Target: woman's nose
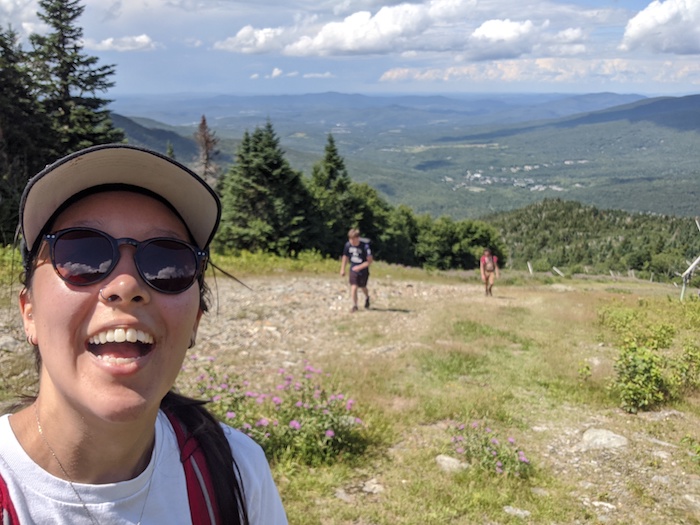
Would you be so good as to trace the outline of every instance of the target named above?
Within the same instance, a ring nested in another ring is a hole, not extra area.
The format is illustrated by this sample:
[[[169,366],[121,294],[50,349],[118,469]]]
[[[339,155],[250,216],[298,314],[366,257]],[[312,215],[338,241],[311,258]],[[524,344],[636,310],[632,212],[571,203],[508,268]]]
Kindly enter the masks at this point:
[[[119,303],[131,304],[132,303],[142,303],[149,302],[151,297],[151,290],[141,277],[136,266],[133,247],[123,246],[120,249],[120,260],[110,274],[101,284],[103,285],[99,293],[100,299],[105,303],[114,306]]]

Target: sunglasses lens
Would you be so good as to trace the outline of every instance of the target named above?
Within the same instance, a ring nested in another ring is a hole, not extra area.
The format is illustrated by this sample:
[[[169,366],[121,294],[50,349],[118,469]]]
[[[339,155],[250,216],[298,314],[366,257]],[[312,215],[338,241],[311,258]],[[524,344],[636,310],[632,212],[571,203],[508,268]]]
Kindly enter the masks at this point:
[[[197,275],[197,257],[193,250],[186,244],[175,240],[157,239],[141,245],[136,255],[136,261],[142,275],[154,289],[167,293],[178,293],[184,291],[192,285]]]
[[[114,253],[112,244],[109,239],[97,232],[88,230],[66,231],[57,238],[53,247],[53,263],[57,271],[64,280],[75,285],[88,285],[96,282],[103,278],[112,268],[114,259]]]

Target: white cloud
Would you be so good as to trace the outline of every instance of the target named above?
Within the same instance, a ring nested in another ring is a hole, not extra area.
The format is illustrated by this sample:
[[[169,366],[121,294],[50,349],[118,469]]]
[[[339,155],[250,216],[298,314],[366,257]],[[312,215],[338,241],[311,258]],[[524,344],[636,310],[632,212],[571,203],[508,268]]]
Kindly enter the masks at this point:
[[[316,78],[321,79],[329,79],[336,78],[334,77],[336,76],[329,72],[326,72],[322,73],[309,73],[302,75],[302,78],[308,79],[312,79]]]
[[[624,34],[620,48],[625,51],[638,50],[684,55],[689,54],[700,54],[700,2],[696,0],[667,0],[663,2],[655,0],[628,22]]]
[[[423,6],[416,4],[401,4],[396,6],[382,7],[374,16],[368,11],[359,11],[346,17],[340,22],[330,22],[323,26],[315,36],[303,36],[295,42],[285,47],[284,53],[288,55],[302,56],[394,52],[406,39],[418,35],[430,26],[429,11]]]
[[[237,52],[247,54],[262,53],[279,50],[282,45],[279,40],[284,33],[284,28],[270,28],[256,29],[249,24],[238,31],[235,37],[230,37],[213,45],[214,49],[226,51]]]
[[[700,64],[693,60],[681,61],[657,61],[614,59],[601,59],[591,60],[567,58],[539,58],[533,59],[503,60],[468,64],[443,68],[393,68],[385,72],[380,78],[380,82],[407,82],[414,81],[430,83],[467,82],[473,85],[499,83],[529,83],[539,85],[575,85],[596,80],[601,84],[608,83],[612,84],[643,85],[651,80],[660,84],[672,84],[679,82],[700,86]]]
[[[473,31],[469,38],[466,53],[469,59],[476,60],[514,58],[529,53],[538,42],[542,31],[547,26],[546,21],[540,29],[530,20],[515,22],[508,19],[498,20],[487,20]]]
[[[98,43],[87,38],[84,43],[86,49],[98,51],[116,51],[120,52],[135,51],[151,51],[163,47],[162,45],[155,42],[146,34],[141,35],[117,38],[106,38]]]
[[[508,19],[504,20],[489,20],[484,23],[471,34],[473,39],[491,42],[513,42],[525,39],[534,32],[534,24],[529,20],[522,22],[514,22]]]

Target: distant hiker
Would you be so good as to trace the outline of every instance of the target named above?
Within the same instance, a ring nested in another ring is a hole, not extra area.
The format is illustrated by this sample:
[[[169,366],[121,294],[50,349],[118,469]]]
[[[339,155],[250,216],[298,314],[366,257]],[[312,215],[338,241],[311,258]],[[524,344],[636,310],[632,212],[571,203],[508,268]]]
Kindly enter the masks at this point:
[[[344,276],[347,263],[350,262],[349,282],[351,286],[351,295],[353,303],[352,312],[358,311],[358,287],[362,290],[365,296],[365,309],[370,309],[370,299],[367,284],[369,276],[369,267],[373,261],[371,250],[369,243],[360,239],[360,231],[354,228],[349,230],[348,235],[348,240],[344,247],[341,263],[340,276]]]
[[[492,289],[495,279],[500,277],[498,265],[498,260],[497,256],[493,255],[490,249],[486,248],[480,260],[480,271],[482,280],[485,285],[485,296],[492,296]]]

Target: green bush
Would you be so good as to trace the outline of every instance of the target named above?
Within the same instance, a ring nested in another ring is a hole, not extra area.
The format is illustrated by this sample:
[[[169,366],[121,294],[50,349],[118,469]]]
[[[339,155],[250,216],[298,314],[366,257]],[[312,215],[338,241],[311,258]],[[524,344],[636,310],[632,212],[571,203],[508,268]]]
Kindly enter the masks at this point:
[[[615,363],[616,378],[613,383],[613,388],[618,394],[621,400],[621,407],[629,413],[636,413],[640,410],[650,410],[670,399],[670,389],[663,372],[663,361],[660,355],[648,348],[639,346],[633,341],[628,340],[622,349]]]

